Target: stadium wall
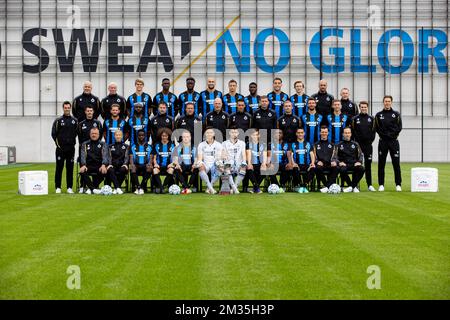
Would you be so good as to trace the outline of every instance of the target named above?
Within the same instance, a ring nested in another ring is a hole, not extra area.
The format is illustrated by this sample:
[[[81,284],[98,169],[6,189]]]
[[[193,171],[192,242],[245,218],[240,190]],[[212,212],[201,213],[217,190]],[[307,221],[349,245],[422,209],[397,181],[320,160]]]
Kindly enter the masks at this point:
[[[168,77],[174,81],[172,90],[179,95],[184,89],[184,79],[190,75],[197,79],[196,90],[204,90],[207,75],[216,77],[219,90],[226,91],[227,80],[237,79],[241,93],[246,94],[250,81],[258,82],[260,94],[270,92],[273,76],[283,77],[285,93],[294,94],[292,85],[295,80],[304,80],[308,94],[315,93],[320,77],[329,80],[329,93],[337,96],[341,87],[349,87],[353,101],[369,100],[372,114],[381,109],[383,94],[394,95],[394,108],[402,112],[405,129],[400,138],[403,161],[420,161],[422,157],[426,161],[450,161],[449,112],[450,85],[448,67],[449,3],[445,0],[423,1],[355,0],[323,1],[250,1],[198,0],[146,1],[112,0],[104,1],[0,0],[0,31],[0,145],[16,145],[18,161],[53,161],[53,143],[50,137],[50,126],[56,116],[60,114],[62,101],[71,100],[82,91],[82,82],[88,79],[93,82],[93,93],[101,98],[105,96],[107,84],[112,81],[118,84],[120,94],[127,96],[133,92],[135,77],[143,77],[146,82],[145,90],[153,96],[159,91],[162,78]],[[422,149],[421,140],[422,126],[424,141]]]

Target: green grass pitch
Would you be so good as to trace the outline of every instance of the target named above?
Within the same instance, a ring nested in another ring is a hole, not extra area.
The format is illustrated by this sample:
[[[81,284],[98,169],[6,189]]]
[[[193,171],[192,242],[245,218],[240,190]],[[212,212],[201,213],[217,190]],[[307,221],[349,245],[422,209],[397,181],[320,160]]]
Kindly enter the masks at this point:
[[[306,194],[214,196],[197,194],[186,196],[152,195],[136,196],[130,193],[122,196],[55,195],[53,185],[53,165],[22,165],[0,167],[0,299],[382,299],[450,299],[450,164],[423,164],[439,168],[440,193],[410,193],[410,168],[420,164],[403,164],[404,193],[394,192],[392,168],[388,163],[386,193],[368,193],[362,181],[363,191],[359,194],[326,195],[314,193]],[[49,170],[50,195],[30,197],[17,195],[17,173],[21,170]],[[79,265],[81,272],[81,290],[69,290],[66,286],[69,265]],[[378,265],[381,271],[381,290],[369,290],[366,285],[369,265]]]

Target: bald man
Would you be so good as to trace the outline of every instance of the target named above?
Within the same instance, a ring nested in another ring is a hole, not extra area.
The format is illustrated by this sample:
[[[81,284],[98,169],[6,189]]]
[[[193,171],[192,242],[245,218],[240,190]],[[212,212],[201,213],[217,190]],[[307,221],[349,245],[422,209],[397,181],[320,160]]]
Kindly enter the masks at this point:
[[[94,113],[94,119],[97,119],[100,114],[101,109],[100,108],[100,101],[96,96],[92,94],[92,89],[93,87],[91,81],[85,81],[83,84],[83,93],[80,95],[74,98],[72,106],[72,113],[75,118],[80,122],[86,119],[85,114],[85,110],[86,106],[92,106]]]
[[[223,95],[224,94],[220,91],[216,89],[216,83],[215,79],[211,77],[207,79],[207,86],[206,90],[202,91],[200,95],[201,95],[200,106],[201,109],[199,113],[200,113],[203,122],[206,118],[206,115],[214,109],[214,101],[217,97],[222,99]]]
[[[124,97],[117,94],[117,84],[113,82],[111,82],[108,86],[108,95],[104,98],[102,99],[101,104],[101,114],[103,119],[105,120],[111,118],[111,106],[114,104],[118,104],[120,108],[120,113],[121,115],[125,115],[126,109],[126,100]]]
[[[323,79],[319,81],[319,91],[311,96],[312,99],[316,100],[316,110],[318,114],[322,115],[323,119],[322,125],[328,125],[327,118],[327,116],[331,114],[333,111],[332,105],[333,105],[334,96],[328,93],[327,90],[327,85],[328,87],[327,81]]]

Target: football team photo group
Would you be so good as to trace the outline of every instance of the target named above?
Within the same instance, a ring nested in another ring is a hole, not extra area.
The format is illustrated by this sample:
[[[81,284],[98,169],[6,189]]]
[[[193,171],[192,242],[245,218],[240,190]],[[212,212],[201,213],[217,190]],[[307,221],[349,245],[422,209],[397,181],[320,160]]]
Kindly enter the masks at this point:
[[[368,191],[376,191],[372,181],[372,161],[374,136],[379,135],[378,190],[384,192],[386,157],[390,153],[394,170],[396,191],[401,191],[400,147],[397,139],[402,129],[401,115],[393,107],[393,96],[382,96],[383,109],[370,116],[368,101],[352,102],[348,88],[342,88],[338,99],[327,92],[327,80],[318,82],[318,91],[311,95],[306,94],[304,83],[299,80],[292,85],[296,93],[290,97],[282,91],[283,81],[278,77],[273,78],[273,91],[265,95],[258,95],[258,83],[250,82],[247,97],[237,92],[237,80],[228,81],[229,92],[225,94],[217,90],[214,78],[207,78],[207,88],[200,93],[195,90],[195,78],[187,77],[185,91],[178,95],[170,92],[170,79],[162,79],[162,90],[153,97],[144,91],[144,79],[138,78],[135,82],[136,91],[126,99],[117,93],[117,84],[108,84],[108,95],[101,100],[92,93],[92,82],[84,81],[82,94],[63,104],[63,115],[54,121],[51,134],[56,146],[55,193],[62,193],[62,173],[65,165],[68,193],[73,193],[73,172],[75,163],[79,167],[77,178],[79,193],[94,194],[106,193],[123,194],[125,182],[135,194],[141,195],[147,192],[181,194],[199,192],[203,183],[207,194],[217,194],[215,185],[218,181],[223,194],[246,192],[259,194],[263,192],[280,193],[287,191],[306,193],[317,190],[323,193],[360,192],[360,181],[365,176]],[[79,145],[77,153],[75,145]]]

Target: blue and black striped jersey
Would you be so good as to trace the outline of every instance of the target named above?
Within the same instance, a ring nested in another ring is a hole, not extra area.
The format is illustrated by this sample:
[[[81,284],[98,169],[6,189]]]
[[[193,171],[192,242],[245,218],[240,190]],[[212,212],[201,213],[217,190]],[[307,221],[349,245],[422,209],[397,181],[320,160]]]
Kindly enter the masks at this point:
[[[295,94],[290,97],[290,101],[292,102],[293,106],[293,112],[295,116],[301,117],[306,113],[309,96],[305,94],[301,95]]]
[[[311,149],[311,145],[306,141],[301,142],[297,141],[291,144],[291,150],[293,154],[293,159],[296,164],[301,165],[310,165],[311,161],[310,154]]]
[[[237,93],[233,96],[229,94],[231,93],[228,93],[224,95],[223,100],[224,104],[224,108],[223,110],[229,114],[235,113],[237,110],[237,101],[242,99],[243,101],[244,97],[241,94]]]
[[[288,143],[280,142],[282,143],[275,143],[270,145],[271,157],[271,162],[273,163],[277,163],[282,165],[286,165],[288,163],[288,159],[287,152],[288,152],[290,147]]]
[[[246,145],[246,150],[250,150],[251,152],[251,163],[255,165],[262,164],[263,160],[263,155],[267,150],[266,144],[261,142],[255,143],[251,141],[248,141]]]
[[[128,124],[130,131],[130,143],[131,145],[136,144],[138,144],[137,138],[137,134],[139,130],[144,130],[145,134],[145,142],[148,142],[149,130],[148,123],[149,125],[149,120],[143,116],[142,117],[138,117],[135,115],[128,120]]]
[[[134,165],[143,165],[150,164],[151,162],[152,147],[148,143],[142,144],[144,145],[136,144],[131,146],[131,152],[133,160]]]
[[[214,109],[214,100],[217,98],[223,98],[223,94],[221,91],[215,90],[212,93],[207,90],[201,92],[200,96],[201,96],[200,108],[199,113],[201,113],[203,122],[205,121],[206,117],[206,115]]]
[[[146,93],[141,93],[143,94],[139,96],[135,93],[134,93],[128,97],[127,102],[127,112],[129,117],[132,117],[134,114],[134,104],[138,102],[143,104],[143,109],[144,117],[148,118],[149,116],[149,108],[151,108],[152,102],[151,96],[150,95]]]
[[[275,112],[277,116],[277,120],[283,113],[283,105],[285,101],[289,100],[289,96],[285,93],[284,92],[276,93],[272,90],[267,96],[269,100],[269,108],[275,111]]]
[[[167,94],[162,93],[164,92],[160,92],[155,95],[153,102],[154,107],[154,111],[153,114],[157,115],[158,111],[158,106],[159,102],[163,101],[166,102],[167,106],[167,114],[173,118],[177,115],[178,111],[177,109],[178,107],[178,99],[176,95],[171,92]]]
[[[114,144],[116,142],[115,139],[114,134],[116,130],[121,130],[123,134],[124,139],[125,141],[125,136],[127,128],[127,124],[125,120],[122,118],[115,120],[111,118],[104,121],[103,130],[104,134],[105,142],[108,145]]]
[[[246,106],[246,112],[247,112],[253,115],[258,109],[259,107],[260,100],[260,96],[258,95],[254,96],[248,95],[248,96],[244,98],[244,99]]]
[[[165,144],[161,142],[157,142],[154,146],[153,152],[156,157],[156,162],[159,166],[163,167],[167,167],[168,165],[172,163],[172,153],[174,149],[174,144],[170,142]]]
[[[335,115],[334,113],[327,116],[329,130],[328,139],[329,142],[333,142],[335,144],[339,143],[343,138],[342,136],[344,128],[346,127],[348,119],[347,115],[343,114]]]
[[[194,105],[194,113],[197,117],[199,113],[200,93],[194,91],[190,94],[187,90],[179,95],[178,101],[179,105],[179,111],[180,115],[185,115],[185,106],[187,102],[192,102]]]
[[[302,117],[302,122],[305,134],[305,140],[311,144],[312,145],[313,145],[320,140],[320,127],[323,119],[322,115],[318,114],[319,113],[311,114],[307,112]]]
[[[177,147],[175,155],[176,154],[178,158],[178,164],[188,166],[190,166],[194,164],[196,156],[196,149],[195,147],[191,145],[185,146],[183,144],[179,144]]]

